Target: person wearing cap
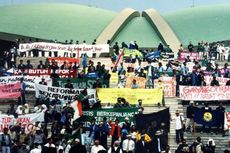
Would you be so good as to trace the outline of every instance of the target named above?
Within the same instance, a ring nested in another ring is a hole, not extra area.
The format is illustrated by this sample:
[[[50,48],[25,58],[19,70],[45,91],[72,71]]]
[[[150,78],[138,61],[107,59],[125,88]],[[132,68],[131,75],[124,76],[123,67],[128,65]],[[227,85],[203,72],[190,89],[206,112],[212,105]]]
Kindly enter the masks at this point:
[[[193,132],[194,124],[194,110],[195,104],[194,106],[194,101],[190,101],[190,105],[187,107],[186,112],[186,117],[187,117],[186,121],[185,130],[188,131],[189,131],[189,127],[190,129],[190,131]]]
[[[134,153],[135,149],[135,142],[131,139],[131,135],[127,135],[127,139],[124,140],[122,144],[123,152],[124,153]]]
[[[112,145],[108,151],[108,153],[122,153],[122,149],[120,147],[120,142],[119,141],[115,141],[113,147]]]
[[[100,141],[99,140],[95,140],[95,144],[93,145],[91,149],[91,153],[97,153],[102,150],[106,150],[105,149],[101,144],[100,146]]]
[[[87,153],[85,146],[80,143],[80,139],[76,138],[75,140],[75,144],[70,148],[69,153]]]
[[[11,138],[9,134],[8,133],[8,128],[4,128],[3,130],[3,134],[0,136],[0,140],[2,148],[2,153],[10,153],[11,142]]]

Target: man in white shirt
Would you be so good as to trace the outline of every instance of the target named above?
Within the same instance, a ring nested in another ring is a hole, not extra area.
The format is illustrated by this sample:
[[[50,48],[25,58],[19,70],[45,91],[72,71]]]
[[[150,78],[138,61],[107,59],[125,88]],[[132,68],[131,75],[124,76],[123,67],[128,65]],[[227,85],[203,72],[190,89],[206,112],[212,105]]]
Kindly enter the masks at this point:
[[[34,145],[34,149],[31,150],[30,153],[41,153],[41,149],[38,148],[38,144],[36,142]]]
[[[120,147],[120,142],[119,141],[115,141],[113,146],[108,150],[108,153],[114,153],[114,152],[118,153],[122,153],[122,149]]]
[[[127,135],[127,139],[124,140],[122,144],[123,149],[123,153],[134,153],[135,149],[135,142],[131,139],[131,135]]]
[[[101,145],[100,144],[99,140],[95,140],[95,144],[93,145],[91,149],[91,153],[98,153],[98,151],[105,150],[105,148]]]
[[[176,141],[178,144],[184,139],[183,134],[184,134],[183,127],[184,129],[183,125],[184,127],[183,120],[184,122],[184,117],[180,115],[179,110],[176,110],[176,115],[174,119],[175,120],[175,124],[176,136]]]

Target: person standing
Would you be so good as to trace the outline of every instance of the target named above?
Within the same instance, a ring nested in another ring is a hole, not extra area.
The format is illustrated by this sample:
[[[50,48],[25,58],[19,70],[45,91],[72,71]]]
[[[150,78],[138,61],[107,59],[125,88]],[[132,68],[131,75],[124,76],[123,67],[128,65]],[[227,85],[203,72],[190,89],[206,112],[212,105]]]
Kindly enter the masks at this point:
[[[187,108],[186,114],[187,118],[186,121],[186,125],[185,129],[187,132],[190,126],[190,131],[193,132],[194,122],[194,101],[190,101],[190,104]]]
[[[24,78],[22,78],[20,79],[21,87],[21,95],[18,99],[18,104],[20,105],[24,105],[26,103],[25,96],[26,85],[24,81]]]
[[[113,122],[110,126],[111,126],[111,130],[110,135],[112,136],[112,140],[111,147],[113,145],[115,141],[119,140],[119,139],[121,136],[121,127],[119,125],[119,121],[120,120],[116,119],[114,124]]]
[[[178,143],[178,144],[184,139],[184,135],[183,126],[184,117],[180,115],[179,110],[176,110],[176,115],[174,119],[175,119],[175,123],[176,137],[176,143]]]
[[[127,139],[124,140],[122,144],[123,149],[123,153],[134,153],[135,147],[135,142],[131,139],[131,135],[127,135]]]
[[[9,134],[8,133],[8,128],[4,128],[3,130],[3,134],[1,135],[0,140],[2,148],[2,153],[11,153],[10,146],[11,148],[11,138]]]

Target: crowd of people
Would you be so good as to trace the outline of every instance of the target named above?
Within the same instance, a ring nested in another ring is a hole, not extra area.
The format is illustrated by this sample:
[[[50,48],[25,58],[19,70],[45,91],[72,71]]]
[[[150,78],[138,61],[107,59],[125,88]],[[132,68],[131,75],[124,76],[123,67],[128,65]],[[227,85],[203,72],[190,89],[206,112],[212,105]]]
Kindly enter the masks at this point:
[[[33,109],[26,102],[26,86],[21,78],[22,87],[21,96],[18,101],[18,106],[16,110],[13,104],[7,112],[7,114],[16,116],[25,114],[43,112],[45,113],[45,121],[37,123],[28,127],[24,127],[19,123],[8,128],[4,128],[2,136],[0,138],[3,153],[45,153],[49,152],[62,153],[86,152],[97,153],[109,152],[110,153],[138,153],[142,152],[147,153],[170,153],[170,147],[168,143],[168,131],[165,130],[163,124],[160,130],[154,131],[150,128],[139,132],[134,125],[126,118],[124,123],[120,122],[116,117],[114,120],[107,120],[107,118],[103,118],[103,122],[99,122],[95,119],[92,119],[91,124],[86,128],[83,122],[74,122],[73,117],[74,111],[71,105],[71,101],[66,98],[62,99],[55,97],[54,99],[44,98],[38,98]],[[217,77],[223,77],[230,78],[230,75],[227,62],[222,69],[217,63],[213,63],[213,58],[223,61],[227,58],[225,53],[228,53],[228,48],[221,43],[209,45],[208,43],[200,42],[196,49],[191,42],[186,49],[190,52],[199,52],[200,56],[202,57],[200,61],[196,60],[191,61],[189,56],[184,62],[176,60],[168,60],[164,66],[161,57],[157,58],[152,61],[136,57],[130,62],[137,63],[133,70],[126,67],[122,63],[117,67],[118,87],[122,88],[126,86],[127,72],[133,72],[134,76],[146,78],[146,88],[154,88],[154,80],[164,76],[176,77],[176,83],[177,97],[179,93],[179,85],[196,86],[207,86],[203,76],[208,75],[214,76],[210,86],[220,86]],[[110,80],[111,75],[109,70],[105,68],[105,65],[100,62],[95,66],[93,61],[83,56],[81,64],[75,63],[64,63],[61,65],[54,61],[39,61],[39,65],[36,66],[31,64],[30,60],[25,61],[20,60],[18,66],[16,62],[18,56],[16,47],[8,51],[4,52],[4,61],[1,65],[3,69],[7,70],[12,68],[21,70],[22,75],[25,69],[31,69],[35,68],[39,69],[66,70],[78,70],[77,78],[82,78],[89,77],[89,74],[95,73],[97,78],[101,78],[105,80]],[[213,139],[208,140],[207,144],[202,143],[200,136],[190,145],[187,144],[184,135],[184,131],[194,132],[194,126],[193,113],[194,101],[187,107],[185,130],[183,126],[185,119],[178,111],[171,119],[175,120],[176,142],[178,145],[176,152],[181,153],[198,153],[202,152],[207,153],[215,153],[215,143]],[[137,105],[131,106],[124,98],[119,97],[113,107],[110,103],[103,108],[126,108],[137,107],[140,114],[142,114],[144,110],[141,99],[139,100]],[[75,97],[75,100],[80,99],[83,105],[83,110],[102,108],[99,100],[91,107],[85,89],[79,95]],[[117,42],[111,47],[113,51],[112,58],[114,62],[120,54],[120,48],[139,49],[137,42],[135,41],[128,46],[124,41],[120,47]],[[161,43],[158,47],[158,51],[165,52],[173,52],[168,45],[165,48]],[[64,88],[74,89],[72,83],[68,80]],[[134,79],[131,88],[135,89],[140,87]],[[101,82],[98,80],[92,88],[101,88]],[[224,134],[223,124],[215,130]],[[202,127],[203,132],[210,131],[213,127]],[[50,78],[58,78],[58,74],[52,73]],[[44,79],[38,84],[47,85]],[[221,109],[224,113],[224,108],[221,104],[217,109]],[[185,50],[181,44],[179,53]],[[189,63],[193,63],[192,69],[186,65]],[[153,63],[158,63],[158,66],[153,66]],[[230,80],[225,84],[230,86]],[[111,136],[111,143],[107,142]],[[209,108],[206,104],[204,109]],[[144,55],[146,51],[141,51]],[[145,65],[141,64],[145,62]]]

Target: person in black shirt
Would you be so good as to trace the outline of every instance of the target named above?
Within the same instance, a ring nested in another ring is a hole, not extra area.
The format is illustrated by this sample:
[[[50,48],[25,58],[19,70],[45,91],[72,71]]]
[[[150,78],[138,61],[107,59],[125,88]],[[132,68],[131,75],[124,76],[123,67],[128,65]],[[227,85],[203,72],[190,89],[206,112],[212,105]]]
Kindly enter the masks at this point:
[[[183,139],[182,142],[178,147],[176,151],[176,153],[189,153],[189,148],[188,144],[187,144],[185,139]]]
[[[33,69],[33,67],[31,63],[30,65],[30,60],[27,60],[26,70],[27,69]]]
[[[118,42],[115,42],[114,46],[113,47],[114,53],[117,55],[119,55],[119,49]]]
[[[75,145],[71,147],[71,150],[70,148],[69,153],[87,153],[85,146],[81,144],[79,139],[75,139]]]
[[[189,52],[193,52],[194,47],[191,41],[188,46],[188,48]]]
[[[67,81],[67,84],[65,84],[65,88],[73,89],[74,88],[72,82],[71,84],[71,80],[69,78]]]
[[[193,130],[194,122],[193,118],[194,120],[194,101],[190,101],[190,104],[187,108],[186,114],[187,118],[186,123],[186,130],[188,131],[190,125],[190,129],[191,133]]]
[[[27,67],[23,64],[23,60],[20,60],[20,64],[18,65],[18,69],[25,69]]]
[[[164,48],[161,42],[160,42],[158,46],[158,51],[159,51],[163,52],[164,50]]]
[[[222,112],[221,115],[220,124],[217,126],[216,133],[220,132],[219,131],[223,133],[224,136],[224,118],[225,108],[224,108],[222,103],[220,103],[218,107],[217,106],[216,110],[220,110]],[[221,131],[220,129],[221,126]]]
[[[211,82],[211,86],[219,86],[219,81],[215,79],[217,78],[214,76],[213,75],[213,80]]]
[[[139,74],[138,72],[138,77],[141,77],[146,78],[146,73],[144,73],[144,69],[142,68],[141,67]]]
[[[39,66],[38,64],[37,69],[45,69],[45,66],[42,61],[39,61]]]
[[[46,81],[45,83],[45,78],[41,78],[43,79],[38,83],[42,85],[47,85]]]

